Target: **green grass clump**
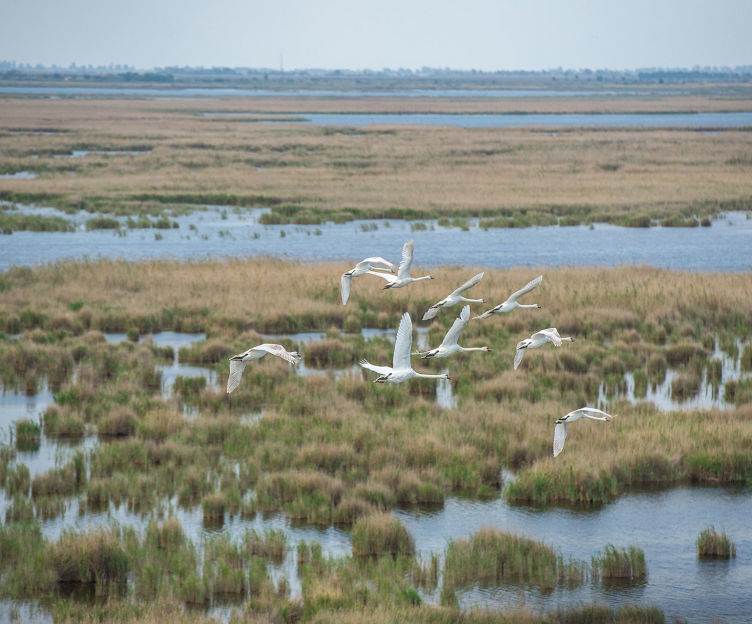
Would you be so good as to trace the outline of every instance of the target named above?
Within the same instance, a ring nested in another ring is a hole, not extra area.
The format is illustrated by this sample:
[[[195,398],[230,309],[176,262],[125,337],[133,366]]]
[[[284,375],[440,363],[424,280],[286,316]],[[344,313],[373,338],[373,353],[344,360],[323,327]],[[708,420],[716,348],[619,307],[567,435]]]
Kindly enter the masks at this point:
[[[553,548],[545,543],[494,529],[487,528],[480,530],[466,540],[455,540],[449,545],[445,566],[445,587],[452,589],[479,582],[485,585],[509,582],[540,586],[546,588],[553,588],[558,582],[579,583],[584,582],[585,568],[583,563],[572,560],[566,562]]]
[[[730,540],[724,531],[719,534],[712,525],[701,531],[696,541],[698,558],[714,558],[729,559],[736,556],[736,546],[734,542]]]
[[[286,552],[286,539],[285,534],[281,530],[269,529],[265,530],[262,536],[253,529],[246,530],[243,540],[243,544],[244,552],[252,556],[270,560],[276,563],[281,563],[284,559]]]
[[[643,549],[633,546],[619,550],[612,544],[608,544],[602,551],[591,557],[591,567],[593,576],[602,580],[609,579],[621,579],[638,580],[646,578],[647,570]]]
[[[50,562],[57,582],[91,583],[101,586],[105,586],[111,583],[125,583],[131,564],[121,541],[119,531],[102,529],[91,533],[63,533],[59,541],[53,544],[50,553]]]
[[[380,556],[386,554],[395,555],[407,555],[412,556],[414,552],[414,542],[412,537],[398,520],[389,514],[377,513],[357,520],[353,527],[352,536],[353,555],[358,557],[369,556]]]
[[[15,422],[16,445],[19,450],[35,450],[39,448],[41,437],[41,427],[33,421],[28,419],[23,419]]]

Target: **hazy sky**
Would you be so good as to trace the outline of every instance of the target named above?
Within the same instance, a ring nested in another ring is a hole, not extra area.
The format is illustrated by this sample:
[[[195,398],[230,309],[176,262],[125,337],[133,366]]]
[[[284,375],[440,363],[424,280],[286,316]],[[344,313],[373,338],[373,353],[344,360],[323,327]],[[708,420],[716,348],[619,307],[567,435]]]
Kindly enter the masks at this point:
[[[488,70],[504,69],[591,68],[630,69],[652,67],[730,66],[752,64],[752,0],[310,0],[0,0],[0,60],[46,64],[128,64],[141,69],[167,65],[240,66],[279,68],[331,68],[364,69],[439,67]]]

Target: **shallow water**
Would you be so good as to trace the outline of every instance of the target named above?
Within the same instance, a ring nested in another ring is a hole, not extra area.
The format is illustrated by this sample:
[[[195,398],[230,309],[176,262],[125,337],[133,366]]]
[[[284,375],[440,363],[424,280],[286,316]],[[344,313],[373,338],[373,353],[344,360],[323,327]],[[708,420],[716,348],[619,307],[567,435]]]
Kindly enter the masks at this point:
[[[38,173],[31,171],[17,171],[19,172],[12,173],[0,174],[0,179],[32,179],[38,177]]]
[[[626,228],[604,224],[568,227],[550,226],[519,229],[492,228],[484,231],[473,220],[468,231],[442,227],[434,221],[424,221],[428,229],[412,231],[410,223],[400,220],[358,221],[342,224],[327,223],[315,226],[263,225],[257,222],[263,210],[234,211],[224,207],[171,218],[179,223],[180,228],[165,230],[78,230],[71,232],[17,232],[4,237],[0,252],[0,271],[15,265],[36,265],[68,258],[165,258],[187,260],[266,256],[314,262],[330,260],[358,260],[366,256],[377,255],[398,260],[403,244],[410,239],[415,240],[415,267],[431,267],[445,265],[503,268],[514,266],[531,267],[646,265],[670,269],[708,271],[748,271],[752,266],[752,221],[743,213],[729,213],[725,219],[716,219],[711,227],[681,228]],[[361,283],[355,279],[352,288],[356,294]]]
[[[59,154],[54,154],[54,158],[73,158],[71,159],[82,158],[90,154],[109,155],[146,155],[151,153],[151,150],[73,150],[69,153]]]
[[[565,558],[573,557],[590,563],[590,557],[611,542],[618,548],[634,545],[644,550],[649,574],[645,582],[614,585],[587,582],[580,587],[543,592],[532,587],[507,585],[495,588],[464,588],[457,593],[461,604],[466,607],[480,605],[501,609],[523,604],[532,609],[551,609],[595,600],[614,607],[626,603],[656,604],[670,617],[685,617],[690,622],[706,622],[715,617],[729,623],[749,622],[749,587],[752,582],[752,532],[748,515],[752,500],[752,488],[681,488],[630,494],[609,505],[590,510],[548,509],[511,505],[502,499],[480,502],[449,497],[439,510],[400,510],[393,512],[414,538],[418,556],[427,560],[433,552],[443,558],[450,540],[466,538],[486,526],[543,540],[559,549]],[[350,531],[332,526],[318,527],[294,525],[282,513],[258,514],[250,520],[226,515],[222,523],[206,526],[200,507],[182,510],[173,501],[172,512],[180,521],[187,536],[195,542],[219,533],[227,533],[238,541],[249,528],[261,533],[272,528],[285,532],[288,552],[283,565],[269,565],[273,578],[287,577],[295,597],[301,592],[294,549],[300,540],[320,542],[324,556],[342,557],[351,554]],[[78,515],[78,501],[72,501],[63,517],[43,523],[43,535],[54,540],[66,529],[87,530],[114,522],[143,530],[149,520],[120,507],[96,514]],[[700,531],[711,524],[727,533],[737,546],[737,557],[729,561],[698,561],[694,543]],[[430,603],[438,600],[439,590],[423,595]]]
[[[539,126],[562,127],[657,127],[724,128],[746,127],[752,125],[752,112],[739,112],[737,113],[697,113],[571,114],[567,113],[547,114],[404,114],[336,113],[327,114],[315,113],[303,113],[291,115],[288,122],[276,120],[262,123],[308,123],[319,126],[335,126],[404,125],[455,126],[467,128]],[[295,121],[302,117],[306,122]]]
[[[703,369],[699,392],[695,395],[677,399],[672,396],[672,381],[681,374],[673,369],[667,369],[664,380],[658,384],[648,384],[645,396],[636,396],[634,374],[630,372],[625,373],[623,379],[623,388],[608,388],[603,380],[599,386],[597,404],[599,408],[606,409],[611,401],[627,399],[631,404],[644,403],[652,403],[659,410],[664,412],[685,410],[733,409],[734,403],[727,403],[725,397],[725,383],[752,378],[752,372],[746,372],[741,370],[741,353],[746,344],[737,338],[737,355],[733,357],[720,349],[716,338],[711,360],[719,360],[721,364],[721,377],[720,384],[713,384],[708,379],[708,368]]]

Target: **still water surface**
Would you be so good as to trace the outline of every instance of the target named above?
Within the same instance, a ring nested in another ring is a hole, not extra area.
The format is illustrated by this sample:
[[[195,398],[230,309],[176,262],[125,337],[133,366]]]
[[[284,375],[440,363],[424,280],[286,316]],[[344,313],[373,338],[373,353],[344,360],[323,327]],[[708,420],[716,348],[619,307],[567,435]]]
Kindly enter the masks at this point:
[[[195,260],[237,257],[271,256],[312,262],[382,256],[398,264],[403,244],[408,240],[415,239],[415,266],[462,265],[502,268],[515,266],[532,267],[643,265],[682,270],[740,272],[752,269],[752,220],[744,213],[729,213],[708,227],[682,228],[627,228],[605,224],[567,227],[549,226],[518,229],[500,228],[481,229],[473,220],[468,231],[440,226],[434,221],[420,222],[427,229],[414,229],[414,224],[400,220],[358,221],[343,224],[327,223],[315,226],[265,225],[258,222],[263,210],[247,210],[235,212],[227,208],[214,207],[174,218],[180,228],[165,230],[103,230],[85,231],[83,222],[89,215],[73,217],[78,229],[73,232],[38,232],[20,231],[0,238],[0,271],[14,265],[37,265],[69,258],[125,258],[132,260],[151,258]],[[58,210],[30,207],[19,210],[30,214],[61,215]]]

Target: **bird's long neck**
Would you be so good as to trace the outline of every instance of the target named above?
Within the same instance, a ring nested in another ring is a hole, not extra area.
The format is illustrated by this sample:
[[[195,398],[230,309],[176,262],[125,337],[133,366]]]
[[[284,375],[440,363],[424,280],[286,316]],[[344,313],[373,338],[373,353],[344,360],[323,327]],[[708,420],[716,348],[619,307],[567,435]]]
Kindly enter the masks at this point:
[[[460,299],[464,302],[482,303],[485,301],[482,299],[474,299],[466,298],[463,296],[461,296]]]
[[[412,278],[412,281],[419,281],[424,280],[433,279],[432,276],[428,275],[430,276],[425,276],[414,278]]]
[[[541,307],[537,304],[517,304],[517,307],[524,308],[539,308]]]
[[[564,342],[574,342],[575,340],[574,338],[570,337],[563,337],[560,339]]]
[[[473,351],[486,351],[486,347],[472,347],[468,348],[462,347],[460,345],[459,349],[464,352]]]
[[[426,378],[438,378],[445,379],[447,378],[446,374],[425,374],[416,372],[415,374],[417,377]]]

